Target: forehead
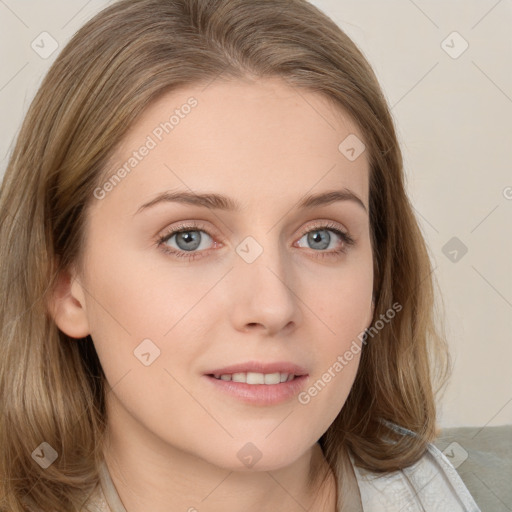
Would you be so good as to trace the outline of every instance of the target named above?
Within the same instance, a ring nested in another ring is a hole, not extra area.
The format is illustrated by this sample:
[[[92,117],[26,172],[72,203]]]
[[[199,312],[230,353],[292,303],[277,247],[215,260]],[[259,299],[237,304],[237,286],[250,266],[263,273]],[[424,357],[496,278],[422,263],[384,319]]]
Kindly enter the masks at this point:
[[[295,198],[309,192],[344,187],[350,188],[368,205],[368,162],[361,131],[346,111],[322,95],[292,86],[278,77],[254,80],[217,80],[209,85],[191,86],[166,93],[150,105],[129,131],[113,155],[106,174],[106,179],[116,173],[122,175],[106,198],[110,201],[123,200],[139,205],[166,189],[196,191],[221,191],[226,195],[235,197],[243,204],[286,201],[286,197]],[[355,142],[361,154],[351,160],[344,151]]]

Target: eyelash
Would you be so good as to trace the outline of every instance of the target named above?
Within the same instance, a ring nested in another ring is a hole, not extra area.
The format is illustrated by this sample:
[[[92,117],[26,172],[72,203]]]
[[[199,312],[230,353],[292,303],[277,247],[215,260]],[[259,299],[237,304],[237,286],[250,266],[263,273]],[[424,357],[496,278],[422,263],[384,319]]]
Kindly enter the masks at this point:
[[[213,239],[213,237],[205,226],[199,223],[193,222],[189,224],[182,224],[167,231],[158,237],[157,246],[165,253],[180,258],[184,258],[190,261],[203,257],[201,254],[208,251],[195,251],[197,252],[178,251],[170,248],[164,244],[173,236],[180,233],[191,231],[203,231]],[[347,233],[339,229],[336,224],[329,222],[320,222],[302,233],[299,239],[311,232],[326,230],[332,231],[341,238],[343,245],[341,249],[327,252],[323,251],[313,251],[317,253],[319,258],[338,258],[347,252],[349,248],[355,244],[355,240]]]

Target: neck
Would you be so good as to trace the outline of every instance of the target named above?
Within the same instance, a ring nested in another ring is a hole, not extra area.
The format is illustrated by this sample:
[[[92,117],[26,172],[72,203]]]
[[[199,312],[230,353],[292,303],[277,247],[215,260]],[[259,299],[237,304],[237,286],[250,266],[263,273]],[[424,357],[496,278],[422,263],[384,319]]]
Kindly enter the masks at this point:
[[[277,510],[281,512],[295,512],[305,510],[310,512],[331,511],[336,510],[336,480],[317,442],[289,466],[272,471],[235,471],[215,466],[191,453],[171,446],[147,432],[142,425],[135,426],[122,412],[116,410],[114,414],[109,414],[109,424],[104,449],[105,461],[112,481],[127,512],[168,512],[181,511],[198,512],[204,510],[211,512],[269,512]]]

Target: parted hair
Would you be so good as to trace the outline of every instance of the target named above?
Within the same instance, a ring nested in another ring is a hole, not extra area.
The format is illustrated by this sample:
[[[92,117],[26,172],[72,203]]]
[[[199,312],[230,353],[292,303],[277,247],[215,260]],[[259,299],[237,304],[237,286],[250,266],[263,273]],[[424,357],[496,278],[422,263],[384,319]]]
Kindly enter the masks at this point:
[[[363,133],[369,164],[369,213],[374,272],[374,323],[396,303],[402,307],[395,317],[363,344],[358,372],[346,403],[319,442],[332,469],[340,468],[342,450],[349,450],[357,466],[379,472],[388,472],[414,464],[437,435],[436,402],[452,367],[437,307],[433,270],[428,250],[407,193],[401,152],[389,107],[367,59],[342,29],[320,10],[305,0],[123,0],[113,3],[88,21],[65,45],[44,78],[28,110],[12,150],[0,190],[0,400],[0,512],[38,510],[60,512],[79,511],[98,482],[98,471],[107,424],[105,394],[110,391],[90,337],[74,340],[58,329],[49,312],[47,299],[54,290],[59,272],[82,261],[85,219],[96,189],[103,181],[109,159],[137,118],[162,94],[191,85],[208,84],[221,76],[226,79],[280,77],[292,87],[318,93],[349,114]],[[32,453],[44,440],[60,455],[46,470],[35,462]],[[398,435],[387,422],[402,426],[416,435]]]

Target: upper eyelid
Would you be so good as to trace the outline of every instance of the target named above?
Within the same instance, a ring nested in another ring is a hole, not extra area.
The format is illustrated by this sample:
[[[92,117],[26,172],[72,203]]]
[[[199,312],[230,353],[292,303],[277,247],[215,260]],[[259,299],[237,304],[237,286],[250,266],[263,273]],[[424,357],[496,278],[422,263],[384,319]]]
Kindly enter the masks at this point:
[[[184,221],[177,226],[170,227],[162,230],[160,235],[158,235],[159,238],[166,237],[170,237],[182,231],[190,230],[191,231],[204,231],[210,236],[218,236],[223,239],[223,235],[217,235],[218,231],[219,230],[210,228],[200,221]],[[312,221],[312,225],[309,225],[300,230],[301,236],[315,229],[337,229],[345,233],[349,234],[349,230],[344,226],[338,222],[326,219],[321,219]]]

